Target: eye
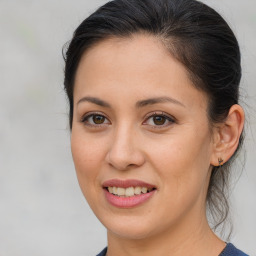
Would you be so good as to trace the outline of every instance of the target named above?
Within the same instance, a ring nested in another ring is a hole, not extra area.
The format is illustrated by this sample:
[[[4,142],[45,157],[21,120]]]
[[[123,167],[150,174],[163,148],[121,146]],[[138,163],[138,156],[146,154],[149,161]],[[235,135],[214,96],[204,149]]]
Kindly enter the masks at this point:
[[[91,126],[95,126],[95,127],[107,124],[110,124],[110,122],[104,115],[96,113],[90,113],[86,115],[82,118],[81,122],[85,124],[86,125]]]
[[[155,111],[155,113],[147,115],[146,120],[143,124],[145,124],[151,126],[156,126],[154,127],[160,128],[168,126],[174,123],[175,123],[175,119],[168,115],[162,112],[160,113],[156,113]]]

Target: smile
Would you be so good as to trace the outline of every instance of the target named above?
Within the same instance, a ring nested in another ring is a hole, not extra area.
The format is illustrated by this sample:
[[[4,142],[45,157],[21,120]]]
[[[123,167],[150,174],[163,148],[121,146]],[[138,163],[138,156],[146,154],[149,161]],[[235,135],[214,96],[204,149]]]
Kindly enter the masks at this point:
[[[145,194],[150,192],[155,189],[153,188],[141,187],[137,186],[135,187],[124,188],[120,187],[109,187],[107,188],[110,193],[114,195],[125,197],[129,197],[137,195]]]
[[[137,180],[122,180],[112,179],[114,180],[110,180],[103,183],[103,187],[105,195],[105,197],[110,204],[116,207],[123,208],[129,208],[137,206],[149,200],[154,194],[157,188],[150,184]]]

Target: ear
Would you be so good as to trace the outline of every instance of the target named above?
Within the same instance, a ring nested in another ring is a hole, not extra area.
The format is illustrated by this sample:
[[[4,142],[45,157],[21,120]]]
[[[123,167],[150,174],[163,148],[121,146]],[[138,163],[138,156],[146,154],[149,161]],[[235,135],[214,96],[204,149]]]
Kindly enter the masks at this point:
[[[235,104],[230,108],[229,113],[226,119],[223,123],[218,124],[214,129],[213,133],[213,153],[211,159],[211,164],[214,166],[218,166],[223,164],[229,160],[236,150],[238,146],[240,136],[243,130],[244,124],[244,112],[241,106]],[[223,163],[219,163],[219,159],[223,159]]]

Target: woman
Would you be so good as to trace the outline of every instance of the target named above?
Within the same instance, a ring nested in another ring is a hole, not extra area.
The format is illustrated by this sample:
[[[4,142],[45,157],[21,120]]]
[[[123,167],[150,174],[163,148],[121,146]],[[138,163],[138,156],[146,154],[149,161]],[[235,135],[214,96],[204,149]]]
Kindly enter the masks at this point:
[[[83,22],[76,30],[66,53],[65,86],[70,104],[71,147],[79,184],[84,195],[95,214],[108,230],[108,246],[99,255],[113,256],[118,255],[177,255],[245,255],[231,244],[227,244],[214,234],[207,220],[207,209],[211,212],[216,226],[224,221],[228,212],[228,207],[224,192],[229,174],[229,167],[241,145],[244,120],[244,112],[238,102],[241,73],[239,46],[233,33],[222,17],[211,8],[200,2],[192,0],[114,0],[104,5]]]

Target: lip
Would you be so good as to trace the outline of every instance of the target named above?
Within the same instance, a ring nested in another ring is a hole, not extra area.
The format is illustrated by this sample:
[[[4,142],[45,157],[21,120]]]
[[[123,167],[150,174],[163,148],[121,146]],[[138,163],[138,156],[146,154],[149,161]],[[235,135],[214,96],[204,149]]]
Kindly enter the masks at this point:
[[[113,179],[111,180],[106,181],[102,184],[103,188],[105,197],[108,202],[113,206],[120,208],[132,208],[140,205],[151,199],[155,193],[156,192],[156,186],[153,185],[139,180],[136,180],[132,179],[126,180]],[[109,192],[106,188],[109,187],[119,187],[126,188],[131,187],[135,187],[137,186],[151,188],[155,188],[155,189],[150,192],[143,194],[133,196],[129,197],[121,197],[113,194]]]
[[[156,186],[145,182],[140,180],[132,179],[123,180],[117,179],[110,179],[112,180],[108,180],[104,182],[103,182],[102,186],[105,187],[119,187],[123,188],[134,187],[138,186],[143,187],[152,188],[150,189],[156,188]]]

